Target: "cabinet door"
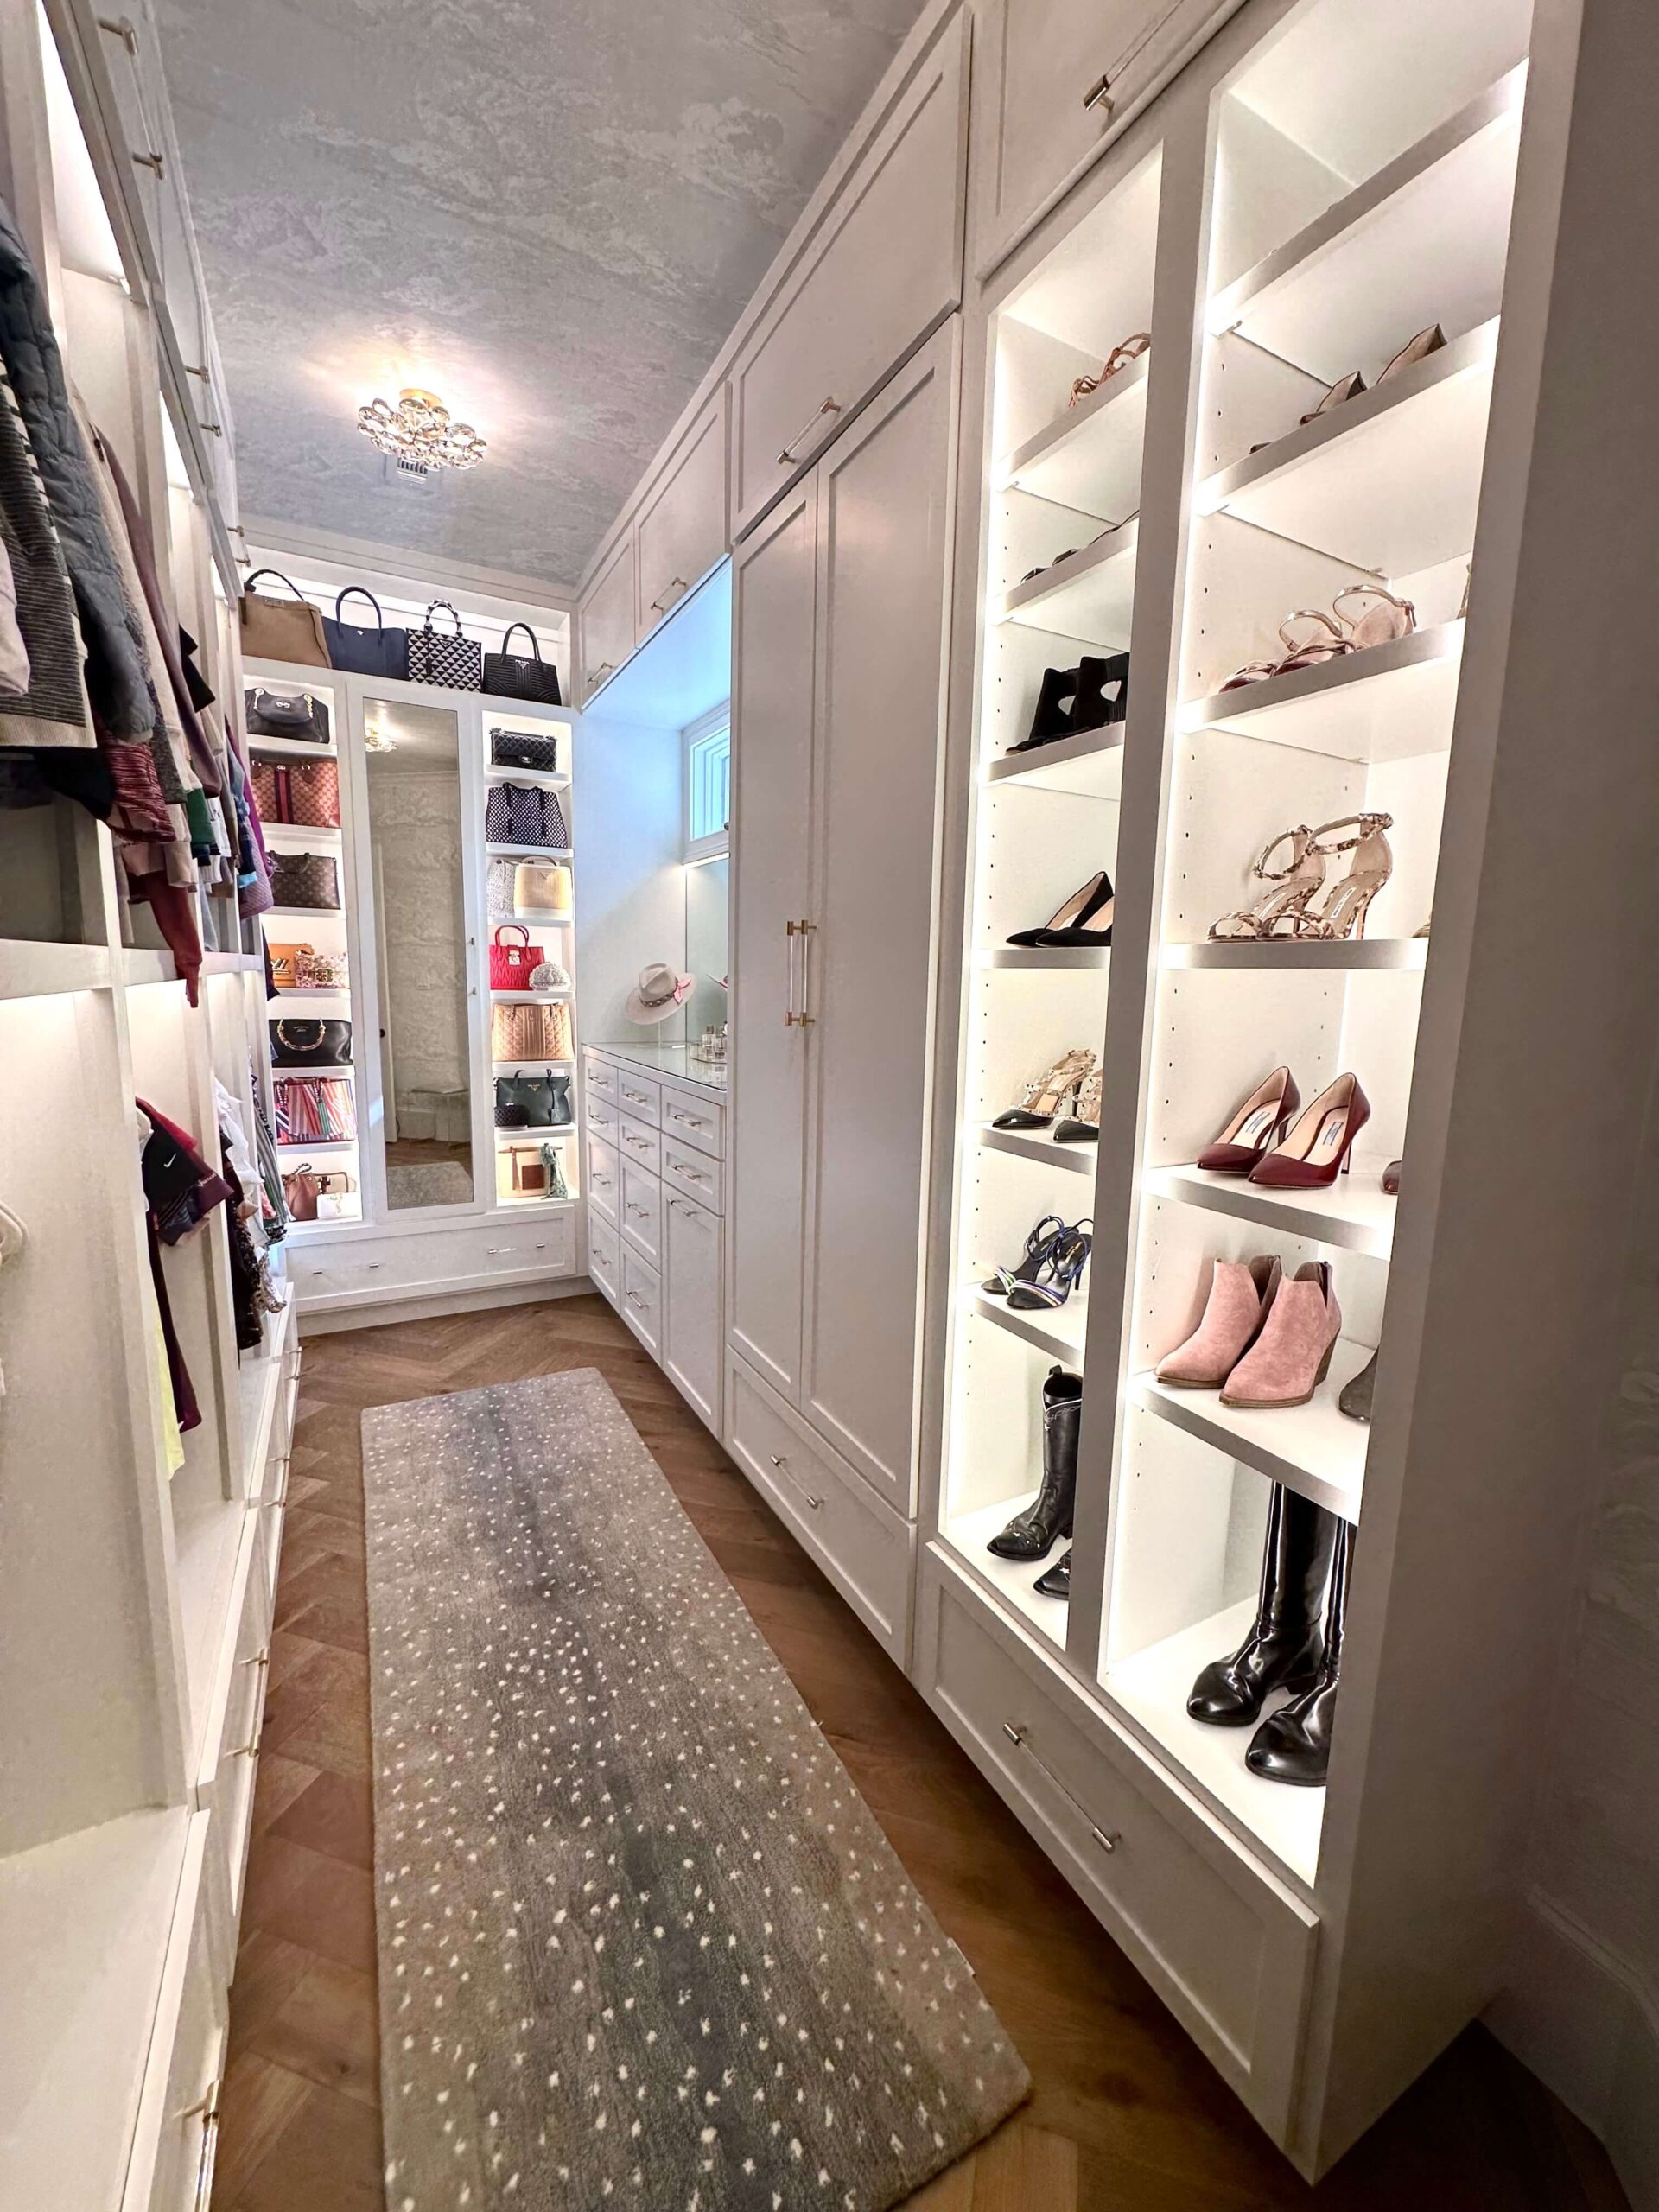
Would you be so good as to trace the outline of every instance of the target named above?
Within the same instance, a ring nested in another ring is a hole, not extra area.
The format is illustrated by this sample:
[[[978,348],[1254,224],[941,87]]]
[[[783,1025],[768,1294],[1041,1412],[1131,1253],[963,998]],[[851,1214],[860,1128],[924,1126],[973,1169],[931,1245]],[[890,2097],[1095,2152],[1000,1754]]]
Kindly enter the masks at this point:
[[[936,850],[939,813],[957,339],[953,327],[938,334],[820,464],[815,874],[806,1009],[811,1020],[802,1413],[887,1500],[906,1513],[911,1504],[934,969]]]
[[[640,513],[636,528],[636,635],[639,642],[729,550],[727,431],[728,388],[724,385],[680,445]]]
[[[947,26],[855,168],[736,364],[733,378],[737,528],[745,531],[779,487],[823,448],[906,353],[962,297],[965,152],[967,22],[963,12]]]
[[[583,699],[591,696],[629,658],[635,643],[634,606],[635,539],[629,529],[594,579],[580,612]]]
[[[988,274],[1103,148],[1116,123],[1147,85],[1150,64],[1161,67],[1179,41],[1230,14],[1239,0],[991,0],[976,55],[974,129],[978,274]]]
[[[670,1196],[664,1202],[663,1365],[670,1378],[703,1421],[718,1433],[720,1377],[723,1359],[721,1319],[721,1224],[719,1217],[689,1199]]]
[[[801,939],[787,931],[809,912],[817,484],[809,476],[740,550],[734,581],[733,690],[732,1065],[728,1104],[730,1173],[728,1194],[729,1333],[732,1347],[788,1401],[798,1399],[801,1342],[803,1169],[806,1037],[798,1020]]]

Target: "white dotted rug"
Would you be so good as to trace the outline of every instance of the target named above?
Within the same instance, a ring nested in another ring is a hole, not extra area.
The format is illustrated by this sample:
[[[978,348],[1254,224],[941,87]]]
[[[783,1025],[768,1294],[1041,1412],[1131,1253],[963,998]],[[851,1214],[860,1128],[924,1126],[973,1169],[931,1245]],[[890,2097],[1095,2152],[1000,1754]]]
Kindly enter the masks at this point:
[[[586,1370],[365,1413],[377,1898],[387,2199],[392,2212],[593,2212],[621,2206],[647,2212],[885,2212],[989,2133],[1028,2094],[1029,2078],[957,1949],[934,1921],[839,1762],[599,1373]]]

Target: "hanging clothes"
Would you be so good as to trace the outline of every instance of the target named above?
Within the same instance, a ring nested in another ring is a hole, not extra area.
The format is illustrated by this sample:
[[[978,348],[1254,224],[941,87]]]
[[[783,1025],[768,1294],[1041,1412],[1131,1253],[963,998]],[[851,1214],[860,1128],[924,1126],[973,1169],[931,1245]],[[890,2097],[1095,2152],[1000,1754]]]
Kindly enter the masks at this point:
[[[25,683],[0,693],[0,747],[92,748],[94,735],[82,671],[85,656],[68,572],[26,427],[10,380],[0,365],[0,541],[10,571],[13,615],[27,664]]]
[[[115,738],[143,739],[150,731],[154,707],[143,654],[134,633],[83,438],[74,419],[56,338],[36,274],[9,207],[0,200],[0,352],[32,449],[73,590],[86,655],[86,690],[94,712]]]
[[[231,1185],[202,1159],[193,1138],[142,1098],[137,1103],[151,1125],[142,1156],[143,1184],[156,1235],[165,1245],[175,1244],[194,1230],[213,1209],[232,1198]]]

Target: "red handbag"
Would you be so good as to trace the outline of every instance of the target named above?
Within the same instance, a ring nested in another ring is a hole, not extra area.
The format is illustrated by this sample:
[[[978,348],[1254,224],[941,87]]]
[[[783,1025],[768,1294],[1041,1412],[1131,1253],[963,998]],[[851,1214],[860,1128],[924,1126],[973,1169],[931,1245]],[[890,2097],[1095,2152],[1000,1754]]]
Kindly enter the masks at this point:
[[[340,823],[338,766],[332,760],[289,764],[260,760],[252,764],[251,779],[254,798],[263,821],[307,828],[339,828]]]
[[[532,970],[546,959],[545,949],[531,942],[528,930],[518,925],[502,925],[496,927],[489,950],[489,976],[492,989],[528,989]],[[505,941],[512,933],[523,939],[522,944]]]

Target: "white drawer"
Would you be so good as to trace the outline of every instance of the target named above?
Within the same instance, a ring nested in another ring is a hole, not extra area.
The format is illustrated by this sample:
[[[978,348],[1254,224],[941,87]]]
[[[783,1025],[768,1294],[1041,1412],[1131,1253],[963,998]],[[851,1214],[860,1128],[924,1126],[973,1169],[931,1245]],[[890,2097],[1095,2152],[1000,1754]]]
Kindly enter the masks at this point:
[[[874,1495],[857,1476],[843,1469],[739,1360],[728,1354],[726,1374],[726,1446],[887,1651],[903,1666],[908,1659],[914,1529]]]
[[[342,1239],[292,1250],[289,1270],[303,1306],[321,1309],[351,1301],[392,1300],[440,1294],[448,1289],[484,1287],[498,1278],[566,1274],[575,1268],[572,1211],[550,1205],[521,1210],[524,1219],[478,1224],[465,1229],[424,1231],[393,1236]]]
[[[597,1287],[614,1306],[620,1300],[619,1233],[614,1224],[605,1217],[590,1199],[588,1212],[588,1273]]]
[[[621,1198],[621,1172],[618,1153],[608,1142],[592,1135],[588,1139],[586,1188],[590,1206],[614,1224],[620,1221]]]
[[[965,159],[967,17],[963,10],[941,35],[875,138],[846,180],[808,247],[742,350],[733,376],[736,531],[746,531],[772,497],[829,442],[907,353],[961,297]]]
[[[619,1310],[654,1358],[659,1357],[661,1346],[661,1281],[657,1269],[624,1243],[620,1253],[620,1274],[622,1298]]]
[[[722,1106],[697,1093],[664,1084],[661,1095],[661,1127],[665,1139],[671,1137],[716,1158],[724,1158],[724,1114]]]
[[[661,1172],[661,1141],[658,1128],[624,1116],[619,1134],[619,1151],[621,1160],[656,1174]]]
[[[616,1102],[618,1071],[615,1066],[589,1050],[583,1053],[585,1083],[590,1103],[595,1098],[614,1105]]]
[[[655,1128],[660,1125],[660,1086],[654,1079],[642,1076],[630,1068],[624,1067],[618,1070],[617,1102],[625,1119]]]
[[[723,1171],[720,1161],[664,1135],[662,1144],[662,1179],[665,1190],[678,1190],[717,1213],[723,1211]]]
[[[142,2093],[137,2135],[140,2143],[154,2141],[155,2155],[146,2192],[136,2194],[130,2179],[123,2200],[124,2212],[194,2212],[208,2204],[228,2024],[226,1991],[213,1962],[211,1892],[204,1857],[211,1815],[203,1814],[191,1834],[162,1984],[162,2001]]]
[[[585,1109],[585,1127],[590,1134],[598,1135],[613,1145],[618,1141],[621,1118],[611,1094],[598,1092],[591,1084]]]
[[[1036,1648],[994,1614],[988,1601],[931,1545],[922,1553],[913,1676],[925,1696],[1265,2126],[1281,2140],[1287,2126],[1318,1923],[1313,1913],[1254,1859]]]
[[[662,1204],[661,1185],[655,1174],[625,1161],[622,1171],[622,1228],[626,1241],[657,1268],[661,1266]]]

